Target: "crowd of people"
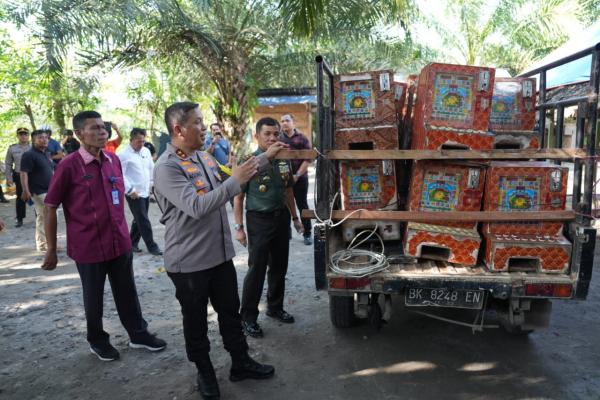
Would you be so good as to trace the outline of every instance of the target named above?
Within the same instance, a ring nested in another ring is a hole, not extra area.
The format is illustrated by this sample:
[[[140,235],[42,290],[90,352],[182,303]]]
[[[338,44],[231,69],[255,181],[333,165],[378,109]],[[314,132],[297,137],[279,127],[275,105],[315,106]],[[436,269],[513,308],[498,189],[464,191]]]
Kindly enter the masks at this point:
[[[209,355],[210,345],[207,333],[207,307],[209,299],[218,316],[219,330],[232,361],[229,380],[262,379],[273,376],[275,367],[254,361],[248,354],[247,336],[262,337],[264,333],[257,321],[265,277],[268,283],[266,315],[284,323],[294,323],[294,317],[284,309],[285,282],[292,225],[304,238],[304,244],[311,245],[311,221],[298,218],[302,210],[307,208],[308,161],[290,161],[274,159],[281,149],[310,149],[309,140],[295,128],[294,117],[288,114],[277,120],[269,117],[258,120],[254,135],[259,149],[238,162],[220,124],[214,122],[208,130],[198,104],[189,102],[171,104],[164,112],[169,141],[157,154],[144,129],[132,128],[127,147],[115,154],[124,138],[116,124],[104,121],[97,111],[82,111],[73,118],[73,130],[66,132],[61,143],[54,140],[49,129],[29,131],[25,128],[17,129],[17,143],[9,147],[5,161],[7,184],[16,186],[15,227],[22,227],[28,203],[34,205],[36,217],[36,249],[45,253],[42,270],[54,270],[58,264],[57,242],[58,208],[62,206],[67,234],[67,255],[74,260],[81,280],[90,351],[103,361],[118,360],[119,352],[111,343],[102,323],[104,284],[108,276],[119,318],[130,338],[129,347],[162,351],[168,344],[150,332],[143,316],[136,289],[133,268],[133,255],[142,251],[138,245],[142,239],[150,255],[163,256],[167,274],[173,283],[183,318],[183,332],[188,360],[196,364],[198,389],[204,399],[219,399],[219,386]],[[243,284],[241,303],[238,293],[236,271],[232,260],[235,254],[226,207],[227,203],[233,204],[235,239],[249,250],[248,269]],[[148,212],[152,197],[161,211],[160,222],[165,226],[164,251],[155,242]],[[126,201],[133,217],[129,229],[123,208]],[[112,130],[118,136],[110,140]]]

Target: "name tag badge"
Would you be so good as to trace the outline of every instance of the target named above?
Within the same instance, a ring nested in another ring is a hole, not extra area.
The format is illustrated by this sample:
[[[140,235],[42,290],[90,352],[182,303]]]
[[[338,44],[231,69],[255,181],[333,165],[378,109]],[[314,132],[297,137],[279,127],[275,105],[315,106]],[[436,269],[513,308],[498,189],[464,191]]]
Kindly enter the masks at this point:
[[[111,193],[112,193],[112,201],[113,205],[118,205],[120,204],[119,197],[119,192],[117,189],[113,189]]]

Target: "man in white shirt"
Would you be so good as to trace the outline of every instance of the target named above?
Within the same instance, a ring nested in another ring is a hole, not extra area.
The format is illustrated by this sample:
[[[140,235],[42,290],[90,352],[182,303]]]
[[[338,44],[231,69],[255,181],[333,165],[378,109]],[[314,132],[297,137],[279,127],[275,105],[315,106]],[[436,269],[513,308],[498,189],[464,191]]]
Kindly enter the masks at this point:
[[[139,128],[133,128],[130,137],[130,144],[123,151],[118,154],[122,165],[125,189],[126,193],[126,199],[134,218],[131,225],[130,234],[134,252],[142,252],[138,245],[141,237],[143,239],[149,252],[154,255],[163,255],[153,238],[152,227],[148,217],[149,199],[153,183],[153,162],[150,152],[144,145],[146,134],[146,130]]]

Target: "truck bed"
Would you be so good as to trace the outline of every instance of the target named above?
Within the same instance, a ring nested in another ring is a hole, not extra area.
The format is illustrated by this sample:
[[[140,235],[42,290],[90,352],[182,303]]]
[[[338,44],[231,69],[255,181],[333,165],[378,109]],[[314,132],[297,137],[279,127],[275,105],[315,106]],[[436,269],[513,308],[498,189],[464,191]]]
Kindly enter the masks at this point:
[[[517,272],[491,272],[484,266],[469,267],[455,265],[442,261],[421,260],[417,263],[401,264],[391,264],[388,269],[357,281],[365,285],[352,288],[354,292],[371,292],[401,294],[408,287],[421,287],[474,290],[489,290],[495,298],[507,299],[512,296],[525,297],[525,284],[561,284],[574,285],[578,282],[576,275],[566,274],[533,273]],[[330,271],[326,274],[328,279],[345,278]],[[329,287],[330,292],[337,292],[336,288]],[[347,292],[347,288],[338,290],[341,292]]]

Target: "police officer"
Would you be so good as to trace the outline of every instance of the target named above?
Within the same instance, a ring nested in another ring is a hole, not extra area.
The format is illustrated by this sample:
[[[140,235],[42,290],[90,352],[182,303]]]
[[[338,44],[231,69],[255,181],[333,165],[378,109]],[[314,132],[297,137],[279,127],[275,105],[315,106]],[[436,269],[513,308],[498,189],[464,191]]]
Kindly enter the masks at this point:
[[[301,233],[303,227],[297,215],[293,190],[294,180],[290,162],[285,160],[276,160],[271,163],[271,167],[263,173],[259,173],[244,186],[243,192],[235,198],[234,207],[236,238],[243,246],[249,245],[248,271],[244,280],[241,311],[245,333],[254,337],[263,337],[263,330],[257,322],[259,313],[258,306],[262,294],[265,276],[268,275],[267,315],[285,323],[293,323],[295,318],[283,309],[285,286],[285,277],[288,265],[289,243],[288,229],[290,224],[290,212],[296,230]],[[272,118],[266,117],[257,121],[255,137],[259,147],[253,156],[258,156],[266,151],[278,141],[279,131],[279,122]],[[246,219],[248,236],[247,238],[242,221],[242,210],[246,197]]]
[[[16,222],[15,227],[21,227],[23,224],[23,220],[26,216],[26,203],[21,198],[23,190],[20,178],[20,164],[22,155],[30,149],[29,138],[29,130],[26,128],[18,128],[16,133],[18,138],[18,143],[12,145],[8,148],[5,160],[5,172],[7,185],[11,186],[14,182],[16,186]]]
[[[260,170],[269,166],[269,160],[286,144],[280,143],[260,156],[252,158],[238,167],[234,165],[232,176],[222,183],[217,163],[211,155],[202,151],[206,130],[198,104],[189,102],[181,102],[169,106],[165,112],[165,120],[172,141],[156,163],[154,171],[154,185],[156,200],[163,213],[161,221],[165,226],[165,239],[164,260],[168,275],[175,285],[177,298],[181,306],[185,342],[188,359],[196,364],[198,371],[197,380],[200,393],[206,399],[219,399],[219,389],[216,377],[209,355],[210,346],[207,334],[207,304],[209,299],[218,316],[219,327],[225,348],[232,356],[231,381],[268,378],[274,375],[274,367],[256,362],[247,354],[248,347],[241,325],[236,273],[232,260],[234,252],[225,205],[230,198],[241,192],[241,184],[245,183]]]

